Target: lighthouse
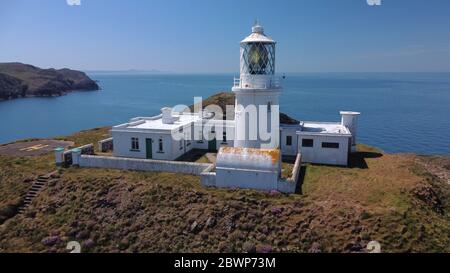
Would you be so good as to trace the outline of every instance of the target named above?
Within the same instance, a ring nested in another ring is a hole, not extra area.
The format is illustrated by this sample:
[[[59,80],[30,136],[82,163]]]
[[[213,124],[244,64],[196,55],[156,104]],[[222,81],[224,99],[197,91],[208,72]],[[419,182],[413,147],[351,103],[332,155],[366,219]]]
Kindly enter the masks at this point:
[[[275,54],[276,42],[264,33],[263,27],[257,22],[252,28],[252,33],[240,42],[240,77],[234,80],[234,85],[232,89],[236,96],[235,107],[235,147],[246,148],[255,148],[276,149],[280,149],[279,106],[279,99],[282,89],[279,80],[275,76]]]

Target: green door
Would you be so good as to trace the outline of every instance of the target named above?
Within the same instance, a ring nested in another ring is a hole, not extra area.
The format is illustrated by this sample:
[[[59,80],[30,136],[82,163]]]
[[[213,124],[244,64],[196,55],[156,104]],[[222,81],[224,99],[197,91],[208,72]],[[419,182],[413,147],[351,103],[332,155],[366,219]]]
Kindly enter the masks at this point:
[[[148,159],[152,159],[152,139],[148,139],[147,137],[146,142],[146,158]]]
[[[209,141],[208,144],[208,149],[210,152],[214,152],[217,151],[217,142],[215,138],[214,139]]]

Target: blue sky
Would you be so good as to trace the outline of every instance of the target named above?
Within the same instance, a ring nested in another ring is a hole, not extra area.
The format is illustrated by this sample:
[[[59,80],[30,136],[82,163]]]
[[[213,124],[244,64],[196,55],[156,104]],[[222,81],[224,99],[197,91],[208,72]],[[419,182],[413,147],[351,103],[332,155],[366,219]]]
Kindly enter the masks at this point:
[[[294,0],[290,1],[218,0],[81,0],[81,6],[68,6],[65,0],[0,0],[0,62],[11,61],[20,61],[43,67],[66,67],[85,70],[149,70],[153,69],[183,73],[222,72],[237,72],[239,68],[239,41],[248,35],[255,18],[259,19],[268,34],[278,41],[277,50],[277,72],[284,72],[450,72],[450,0],[382,0],[382,6],[369,6],[365,0]]]

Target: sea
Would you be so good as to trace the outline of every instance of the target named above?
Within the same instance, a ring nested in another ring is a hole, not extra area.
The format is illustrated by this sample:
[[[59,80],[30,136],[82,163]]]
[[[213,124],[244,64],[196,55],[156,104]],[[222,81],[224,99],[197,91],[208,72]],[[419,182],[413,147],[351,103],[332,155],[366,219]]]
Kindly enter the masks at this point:
[[[374,146],[388,153],[414,153],[428,155],[450,155],[450,73],[306,73],[302,74],[286,74],[282,82],[284,88],[280,101],[280,110],[296,119],[304,121],[340,121],[339,111],[344,110],[361,112],[358,131],[358,142]],[[87,74],[99,83],[101,90],[92,92],[73,92],[61,97],[26,98],[0,102],[0,144],[28,138],[48,138],[66,135],[85,129],[121,124],[136,116],[151,116],[159,114],[162,106],[190,105],[194,104],[194,96],[206,98],[220,91],[230,91],[235,74],[164,74],[91,72]]]

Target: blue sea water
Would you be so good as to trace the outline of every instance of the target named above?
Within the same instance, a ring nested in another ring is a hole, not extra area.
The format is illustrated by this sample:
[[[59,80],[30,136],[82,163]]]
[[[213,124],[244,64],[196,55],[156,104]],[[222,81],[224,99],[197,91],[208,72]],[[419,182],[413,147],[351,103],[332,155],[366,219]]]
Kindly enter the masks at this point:
[[[450,155],[450,73],[322,73],[288,75],[283,81],[284,91],[281,98],[281,111],[301,120],[328,121],[339,121],[339,110],[353,110],[362,112],[359,123],[359,142],[375,146],[387,152],[410,152],[424,154],[441,154]],[[193,96],[201,96],[205,98],[218,92],[230,90],[235,75],[164,75],[90,73],[91,77],[99,82],[102,88],[100,92],[75,92],[65,96],[52,98],[28,98],[0,102],[0,143],[7,143],[19,139],[67,135],[80,130],[96,127],[123,123],[136,116],[147,116],[159,114],[161,107],[182,104],[193,105]]]

